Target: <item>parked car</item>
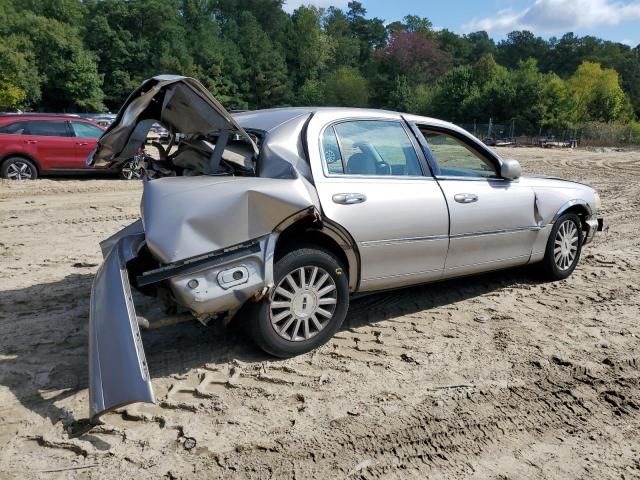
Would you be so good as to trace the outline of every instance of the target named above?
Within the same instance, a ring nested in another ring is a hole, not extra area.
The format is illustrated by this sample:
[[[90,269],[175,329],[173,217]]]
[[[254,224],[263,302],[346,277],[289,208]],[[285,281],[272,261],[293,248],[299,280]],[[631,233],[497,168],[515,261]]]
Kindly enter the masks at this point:
[[[156,141],[156,142],[165,143],[169,142],[170,138],[168,130],[161,125],[155,122],[151,127],[148,133],[147,142],[150,143]]]
[[[141,206],[141,218],[100,244],[105,259],[94,280],[91,297],[89,356],[90,413],[93,419],[111,409],[136,401],[155,401],[138,327],[151,323],[134,304],[131,286],[140,294],[155,297],[172,321],[184,315],[208,323],[238,315],[257,344],[268,353],[283,357],[304,353],[324,343],[339,329],[348,311],[350,296],[534,263],[549,280],[568,278],[577,265],[582,249],[603,226],[598,195],[590,186],[550,177],[522,177],[519,162],[502,158],[464,130],[441,120],[386,111],[344,108],[286,108],[231,114],[196,80],[174,76],[159,76],[147,81],[129,97],[111,128],[102,136],[93,159],[94,165],[107,165],[128,158],[150,126],[148,118],[160,121],[173,133],[183,134],[175,150],[163,159],[163,168],[170,175],[145,182]]]
[[[97,140],[105,130],[89,120],[69,115],[23,114],[0,114],[0,175],[4,178],[20,180],[25,179],[34,179],[43,175],[57,173],[78,173],[95,172],[96,167],[87,166],[87,157],[95,149]],[[109,167],[97,167],[103,170]]]
[[[92,118],[91,119],[97,124],[106,129],[112,123],[115,118],[115,115],[111,114],[103,114],[99,115],[96,115]]]

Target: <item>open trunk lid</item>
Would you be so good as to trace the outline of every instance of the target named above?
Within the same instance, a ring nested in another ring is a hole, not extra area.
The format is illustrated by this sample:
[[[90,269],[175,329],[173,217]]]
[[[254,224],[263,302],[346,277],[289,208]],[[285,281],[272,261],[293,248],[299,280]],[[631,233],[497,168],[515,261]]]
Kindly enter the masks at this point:
[[[192,78],[174,75],[160,75],[147,80],[132,93],[121,108],[115,120],[100,138],[96,150],[88,159],[88,164],[96,166],[109,166],[122,162],[133,157],[144,142],[153,123],[160,123],[173,133],[204,137],[215,135],[223,141],[216,143],[216,147],[211,155],[214,163],[218,163],[230,135],[237,134],[245,138],[251,146],[256,158],[258,154],[257,145],[247,133],[201,83]]]

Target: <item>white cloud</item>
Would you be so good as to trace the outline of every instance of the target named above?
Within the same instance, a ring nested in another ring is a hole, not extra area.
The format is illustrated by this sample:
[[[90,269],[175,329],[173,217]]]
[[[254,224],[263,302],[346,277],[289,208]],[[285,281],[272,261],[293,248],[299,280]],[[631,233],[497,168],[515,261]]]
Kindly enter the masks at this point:
[[[489,17],[474,19],[462,27],[463,31],[468,32],[482,30],[494,33],[505,33],[515,30],[530,30],[536,33],[553,33],[564,32],[584,28],[590,28],[603,25],[616,25],[621,23],[640,19],[640,2],[636,0],[631,2],[624,3],[619,1],[603,0],[535,0],[533,4],[522,10],[504,9]]]
[[[283,6],[284,10],[291,13],[300,6],[305,5],[305,6],[310,5],[323,8],[327,8],[330,6],[334,6],[341,9],[346,10],[347,6],[349,0],[285,0],[285,4]]]

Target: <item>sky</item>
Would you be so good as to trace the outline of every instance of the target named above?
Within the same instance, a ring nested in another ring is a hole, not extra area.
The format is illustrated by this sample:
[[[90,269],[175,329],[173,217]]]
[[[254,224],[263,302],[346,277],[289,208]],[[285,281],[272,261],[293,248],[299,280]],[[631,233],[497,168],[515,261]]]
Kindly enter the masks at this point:
[[[367,11],[367,17],[379,17],[387,23],[402,19],[407,13],[429,18],[436,29],[446,28],[457,33],[466,33],[479,30],[486,30],[496,40],[502,39],[509,31],[527,29],[542,37],[560,36],[569,31],[581,36],[592,35],[608,40],[619,42],[634,46],[640,44],[640,0],[455,0],[451,1],[405,0],[360,0]],[[311,4],[320,7],[335,6],[345,9],[349,0],[286,0],[285,9],[290,12],[302,4]]]

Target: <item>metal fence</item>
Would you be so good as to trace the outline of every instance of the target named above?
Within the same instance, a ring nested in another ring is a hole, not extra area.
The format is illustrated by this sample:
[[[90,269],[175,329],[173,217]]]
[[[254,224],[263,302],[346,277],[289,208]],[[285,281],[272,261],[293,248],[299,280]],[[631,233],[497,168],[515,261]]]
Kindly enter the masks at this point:
[[[538,127],[537,131],[529,127],[519,126],[517,121],[495,123],[491,120],[487,123],[459,123],[458,125],[468,131],[481,140],[490,145],[515,145],[553,147],[567,147],[571,148],[579,146],[584,147],[594,146],[613,147],[640,146],[640,127],[636,124],[607,123],[593,122],[586,124],[580,128],[555,129],[546,127]]]

